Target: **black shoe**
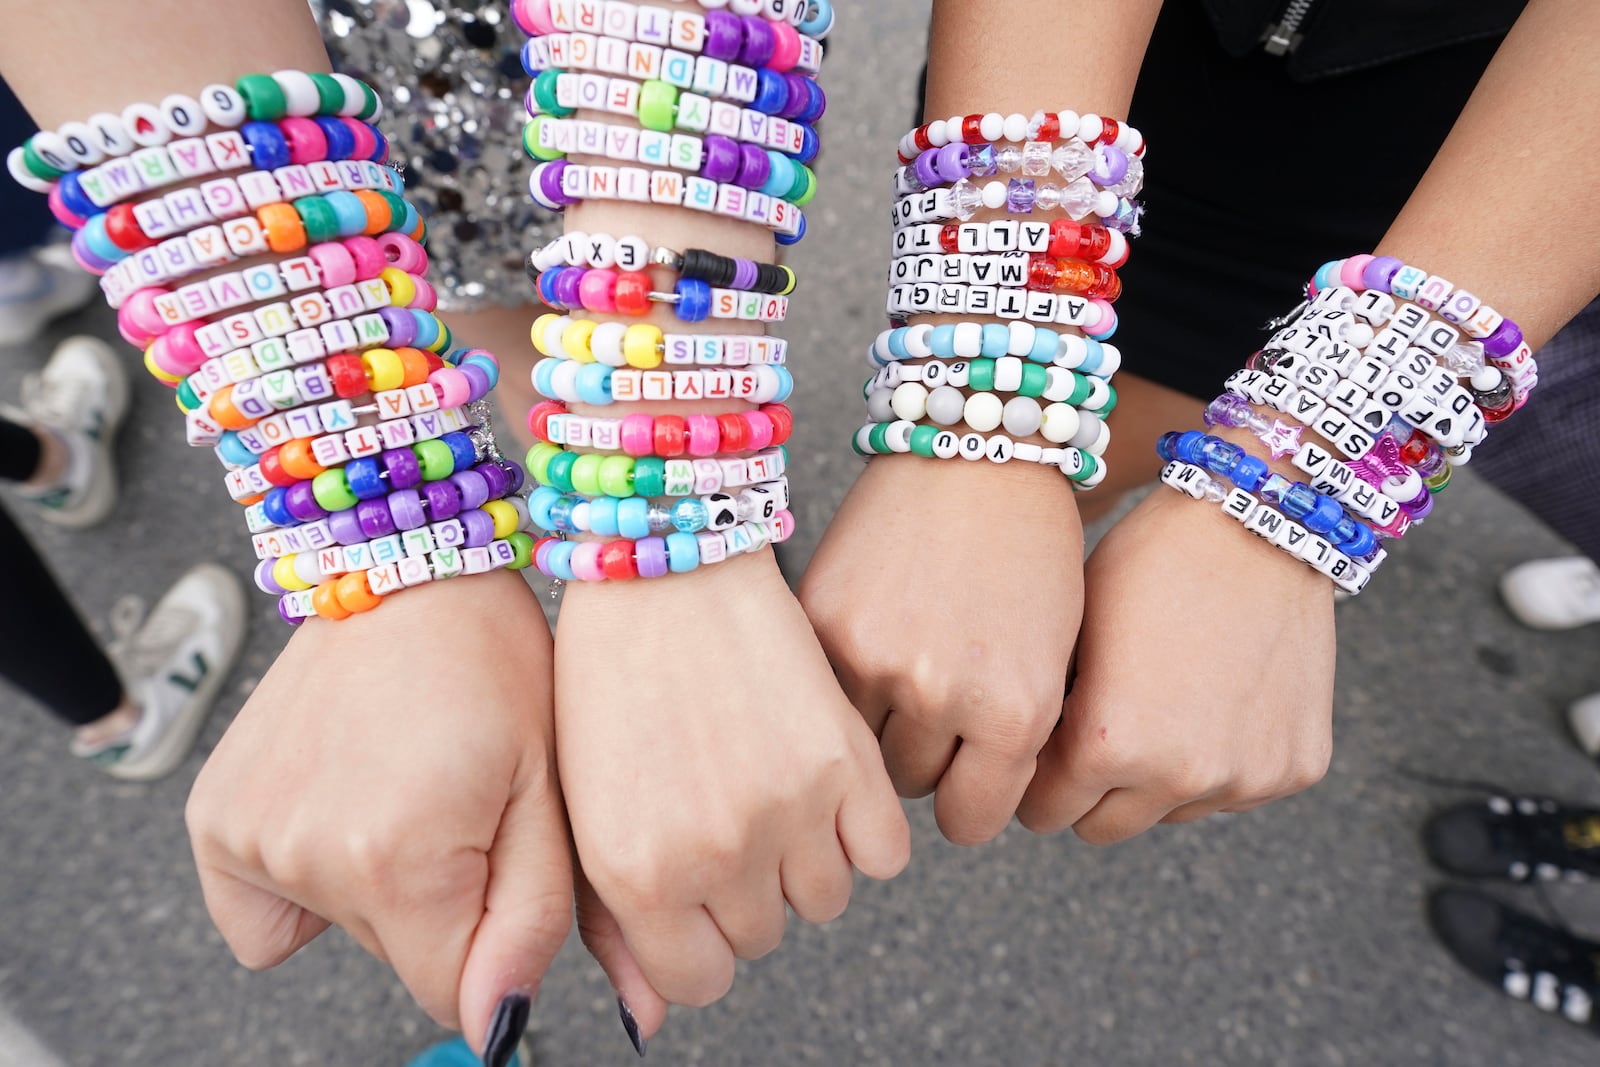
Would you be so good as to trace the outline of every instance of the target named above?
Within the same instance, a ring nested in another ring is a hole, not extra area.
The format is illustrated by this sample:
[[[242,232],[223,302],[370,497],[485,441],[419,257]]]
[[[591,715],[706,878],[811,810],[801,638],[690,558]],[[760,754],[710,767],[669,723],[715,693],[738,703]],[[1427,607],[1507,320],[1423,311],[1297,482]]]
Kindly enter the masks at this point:
[[[1600,1013],[1594,1003],[1600,996],[1600,943],[1585,940],[1510,908],[1490,896],[1466,889],[1442,888],[1429,895],[1429,920],[1436,936],[1464,967],[1517,1000],[1528,1000],[1545,1011],[1600,1032]]]
[[[1507,879],[1520,882],[1566,879],[1580,882],[1600,875],[1600,809],[1564,807],[1553,799],[1493,796],[1484,801],[1444,810],[1429,820],[1422,835],[1431,862],[1447,872],[1466,877]]]

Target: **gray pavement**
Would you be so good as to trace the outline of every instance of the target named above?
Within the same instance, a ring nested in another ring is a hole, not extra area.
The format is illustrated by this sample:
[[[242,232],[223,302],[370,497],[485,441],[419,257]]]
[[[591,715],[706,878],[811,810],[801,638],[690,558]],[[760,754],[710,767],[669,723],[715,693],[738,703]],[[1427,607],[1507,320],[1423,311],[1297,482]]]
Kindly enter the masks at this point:
[[[1600,802],[1596,770],[1565,737],[1559,708],[1600,684],[1596,631],[1541,636],[1519,629],[1496,604],[1494,577],[1515,562],[1568,549],[1483,484],[1464,477],[1422,534],[1402,547],[1373,590],[1341,610],[1336,754],[1328,780],[1310,793],[1249,815],[1160,830],[1106,851],[1013,829],[985,849],[959,850],[940,841],[927,804],[911,804],[917,844],[911,870],[892,885],[861,884],[849,915],[826,929],[795,928],[779,953],[743,968],[733,995],[707,1011],[674,1013],[648,1061],[697,1064],[1270,1065],[1579,1065],[1597,1061],[1594,1036],[1508,1001],[1459,970],[1430,940],[1420,919],[1423,890],[1441,880],[1421,860],[1416,831],[1429,809],[1463,794],[1419,785],[1396,772],[1400,766]],[[0,1065],[99,1067],[346,1065],[397,1067],[437,1034],[390,975],[335,933],[270,974],[239,970],[207,922],[185,844],[180,809],[195,772],[286,636],[265,596],[256,596],[250,644],[194,759],[173,779],[149,787],[114,783],[66,756],[64,730],[0,684]],[[812,238],[794,257],[808,291],[790,333],[798,347],[803,556],[858,468],[843,444],[859,413],[860,351],[879,323],[886,156],[910,111],[917,49],[876,45],[898,23],[921,24],[925,3],[894,0],[853,9],[830,57],[829,149]],[[214,459],[183,447],[168,392],[141,375],[122,454],[127,494],[111,525],[73,535],[29,524],[88,616],[99,621],[125,592],[152,600],[197,557],[222,559],[247,576],[238,512],[222,502]],[[573,941],[546,982],[534,1019],[540,1067],[633,1062],[604,978]],[[1552,899],[1576,928],[1600,935],[1600,889],[1557,887]],[[21,373],[43,362],[43,347],[0,358],[0,397],[15,396]],[[111,318],[98,311],[69,325],[114,337]],[[1536,910],[1526,889],[1502,892]],[[1248,665],[1250,649],[1223,652]]]

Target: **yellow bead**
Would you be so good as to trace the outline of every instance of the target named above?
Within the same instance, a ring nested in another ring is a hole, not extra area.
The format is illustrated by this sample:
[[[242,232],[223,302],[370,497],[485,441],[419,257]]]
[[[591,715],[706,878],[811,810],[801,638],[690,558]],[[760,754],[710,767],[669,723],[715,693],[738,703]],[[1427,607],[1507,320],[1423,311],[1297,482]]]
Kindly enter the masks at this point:
[[[303,581],[297,574],[295,568],[295,555],[290,554],[279,558],[273,563],[272,572],[274,581],[286,590],[299,591],[310,589],[311,585]]]
[[[548,313],[537,318],[532,325],[530,332],[531,340],[535,348],[543,355],[552,357],[559,356],[559,353],[551,351],[545,341],[545,333],[550,324],[557,320],[560,316],[552,313]]]
[[[664,344],[664,336],[658,327],[647,324],[637,324],[628,328],[623,339],[623,348],[625,360],[629,366],[645,370],[657,368],[662,362],[662,348]]]
[[[384,348],[372,348],[363,353],[361,359],[371,390],[375,392],[396,389],[403,385],[405,380],[405,370],[403,362],[398,354],[392,350]]]
[[[595,359],[591,345],[592,336],[599,325],[595,320],[579,319],[573,321],[561,334],[561,345],[568,359],[581,363],[594,363]]]
[[[409,274],[395,267],[388,267],[381,271],[379,276],[389,291],[392,305],[398,307],[409,307],[416,296],[416,287]]]
[[[494,520],[494,536],[498,539],[504,539],[517,530],[519,519],[515,508],[507,501],[501,499],[489,501],[480,508]]]

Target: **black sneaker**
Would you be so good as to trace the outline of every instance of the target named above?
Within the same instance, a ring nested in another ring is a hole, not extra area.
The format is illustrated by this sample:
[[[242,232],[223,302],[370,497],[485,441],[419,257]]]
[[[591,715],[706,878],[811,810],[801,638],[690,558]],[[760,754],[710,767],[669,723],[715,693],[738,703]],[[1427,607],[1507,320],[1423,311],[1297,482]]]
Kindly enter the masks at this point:
[[[1565,880],[1582,881],[1600,874],[1600,809],[1568,807],[1546,798],[1491,796],[1486,801],[1466,804],[1443,811],[1430,819],[1423,831],[1424,846],[1432,862],[1445,871],[1465,877],[1509,879],[1516,882]]]
[[[1489,896],[1467,889],[1443,888],[1430,894],[1427,916],[1436,936],[1461,965],[1515,999],[1529,1001],[1539,1008],[1600,1033],[1600,1013],[1595,1010],[1595,1000],[1600,997],[1600,943],[1585,940],[1511,908]]]

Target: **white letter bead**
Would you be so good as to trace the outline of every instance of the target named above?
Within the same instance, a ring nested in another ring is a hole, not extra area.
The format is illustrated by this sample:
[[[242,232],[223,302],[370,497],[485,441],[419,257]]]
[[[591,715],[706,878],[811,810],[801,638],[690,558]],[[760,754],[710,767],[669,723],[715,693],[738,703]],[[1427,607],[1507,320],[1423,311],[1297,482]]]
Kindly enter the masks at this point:
[[[1234,487],[1229,492],[1222,505],[1222,510],[1231,517],[1243,523],[1248,523],[1257,508],[1261,506],[1256,497],[1241,489]]]

